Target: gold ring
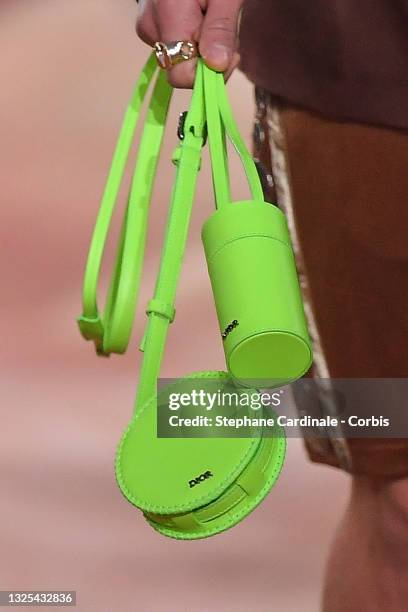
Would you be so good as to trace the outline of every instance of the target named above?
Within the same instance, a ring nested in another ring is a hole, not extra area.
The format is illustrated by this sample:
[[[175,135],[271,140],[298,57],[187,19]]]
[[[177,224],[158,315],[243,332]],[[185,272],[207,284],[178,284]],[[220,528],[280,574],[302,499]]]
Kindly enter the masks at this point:
[[[188,41],[158,42],[155,43],[154,48],[157,61],[160,68],[168,70],[175,65],[199,56],[198,45],[196,41],[186,40]]]

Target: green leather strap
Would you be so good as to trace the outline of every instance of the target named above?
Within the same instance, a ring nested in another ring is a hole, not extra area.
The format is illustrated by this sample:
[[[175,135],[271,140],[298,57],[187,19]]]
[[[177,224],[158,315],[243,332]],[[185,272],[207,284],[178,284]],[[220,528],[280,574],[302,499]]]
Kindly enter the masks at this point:
[[[204,65],[204,77],[205,99],[209,144],[211,156],[213,182],[217,209],[231,202],[230,183],[226,142],[226,134],[239,155],[245,171],[250,188],[253,200],[263,202],[264,198],[261,182],[254,162],[240,134],[231,110],[226,91],[223,74],[214,72]]]
[[[83,293],[83,314],[78,320],[81,333],[88,340],[93,340],[99,354],[108,355],[112,352],[121,353],[125,352],[129,341],[133,322],[144,254],[148,214],[148,210],[172,89],[167,82],[165,73],[158,70],[154,55],[151,54],[138,80],[121,129],[93,234],[85,273]],[[140,112],[148,88],[157,71],[158,75],[150,102],[140,143],[137,161],[121,231],[114,269],[103,314],[101,316],[97,301],[97,290],[102,260],[112,216],[117,200]]]
[[[221,119],[218,102],[218,75],[205,66],[204,69],[204,84],[208,137],[210,151],[213,182],[216,206],[218,208],[231,201],[231,197],[228,166],[228,157],[225,136],[225,129]],[[223,74],[218,74],[223,81]]]
[[[149,106],[138,155],[126,212],[124,216],[116,260],[104,312],[102,317],[97,304],[97,290],[102,258],[112,216],[117,199],[141,107],[149,85],[156,72],[156,61],[153,54],[146,64],[138,81],[124,121],[112,164],[93,235],[85,273],[83,297],[83,314],[78,320],[81,333],[88,340],[94,340],[98,354],[108,355],[112,352],[125,352],[128,343],[133,321],[143,261],[148,210],[171,93],[164,70],[159,72]],[[144,352],[141,371],[137,403],[151,397],[155,392],[168,326],[175,316],[174,303],[176,288],[186,241],[197,176],[200,167],[201,151],[205,137],[205,117],[202,66],[201,60],[197,68],[196,82],[192,97],[190,109],[184,123],[184,137],[173,154],[173,160],[177,167],[177,174],[172,196],[160,266],[154,297],[149,302],[147,308],[148,322],[141,347]]]
[[[199,60],[191,103],[184,125],[184,136],[173,156],[173,160],[177,166],[177,174],[173,190],[159,272],[157,277],[154,297],[148,309],[148,322],[141,348],[144,352],[136,401],[136,406],[145,404],[156,392],[156,385],[159,374],[169,324],[174,316],[174,303],[177,283],[184,253],[195,189],[201,158],[201,152],[205,137],[205,115],[202,74],[203,62]],[[172,313],[171,319],[168,313]]]

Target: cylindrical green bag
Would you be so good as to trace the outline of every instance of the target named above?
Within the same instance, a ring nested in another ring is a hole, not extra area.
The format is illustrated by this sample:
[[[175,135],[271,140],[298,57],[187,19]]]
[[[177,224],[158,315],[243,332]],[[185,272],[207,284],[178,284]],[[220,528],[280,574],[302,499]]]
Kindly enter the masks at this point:
[[[210,217],[203,227],[202,235],[228,369],[234,377],[252,384],[256,381],[264,381],[266,387],[281,384],[299,378],[310,367],[311,353],[296,269],[285,217],[277,207],[263,202],[242,201],[224,206]]]
[[[221,76],[209,72],[205,81],[208,131],[217,209],[203,226],[202,235],[228,370],[232,376],[245,384],[269,387],[289,382],[302,376],[311,365],[312,355],[294,257],[285,216],[278,207],[265,202],[253,161],[247,153],[231,114]],[[242,159],[254,199],[231,203],[225,131]]]

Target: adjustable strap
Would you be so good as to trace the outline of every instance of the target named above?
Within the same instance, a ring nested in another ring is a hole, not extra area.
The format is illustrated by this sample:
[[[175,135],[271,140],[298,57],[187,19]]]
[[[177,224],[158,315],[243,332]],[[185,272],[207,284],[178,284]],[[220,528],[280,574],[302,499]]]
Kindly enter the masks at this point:
[[[78,322],[81,333],[85,339],[94,341],[98,354],[108,355],[113,352],[122,353],[126,351],[132,328],[144,254],[147,228],[148,211],[172,89],[168,83],[164,71],[158,70],[155,58],[152,54],[146,64],[135,87],[121,130],[94,230],[86,267],[83,292],[83,313]],[[140,143],[136,167],[121,230],[114,269],[111,279],[103,315],[100,312],[97,301],[97,292],[102,260],[112,216],[118,197],[141,109],[150,83],[158,71],[158,75],[150,102]]]
[[[184,122],[184,137],[172,157],[177,167],[177,173],[172,195],[160,265],[154,296],[147,309],[148,321],[141,347],[144,351],[135,406],[142,405],[156,393],[156,386],[167,335],[168,327],[174,316],[174,304],[177,283],[179,276],[186,243],[197,178],[201,159],[201,152],[206,135],[203,82],[203,61],[199,59],[190,107]]]

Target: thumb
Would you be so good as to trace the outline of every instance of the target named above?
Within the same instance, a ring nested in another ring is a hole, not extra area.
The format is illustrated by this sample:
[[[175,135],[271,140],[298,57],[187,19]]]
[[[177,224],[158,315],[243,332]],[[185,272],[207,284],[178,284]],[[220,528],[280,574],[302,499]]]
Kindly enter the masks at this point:
[[[243,0],[208,0],[208,5],[201,32],[199,47],[201,55],[208,66],[216,70],[223,71],[227,70],[233,58],[237,45],[238,18]]]

